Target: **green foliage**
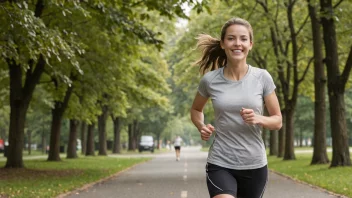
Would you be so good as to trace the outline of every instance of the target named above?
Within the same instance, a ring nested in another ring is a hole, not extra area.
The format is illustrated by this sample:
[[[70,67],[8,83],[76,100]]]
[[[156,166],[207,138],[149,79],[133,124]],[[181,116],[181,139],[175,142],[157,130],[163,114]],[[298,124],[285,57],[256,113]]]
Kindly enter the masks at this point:
[[[54,58],[61,63],[63,58],[67,59],[73,65],[78,68],[79,66],[75,58],[75,49],[80,48],[72,43],[67,42],[60,31],[48,28],[40,18],[36,17],[34,13],[24,0],[23,3],[4,3],[0,8],[0,22],[1,26],[0,37],[0,51],[2,51],[0,58],[2,61],[7,62],[12,61],[22,66],[24,70],[26,70],[30,59],[36,61],[38,60],[39,55],[42,55],[46,61],[46,63],[50,65]]]
[[[302,96],[301,95],[298,99],[297,106],[296,108],[297,112],[295,115],[294,121],[296,125],[295,126],[295,136],[298,140],[300,136],[301,134],[305,140],[309,138],[312,139],[314,135],[314,105],[313,101],[309,98]]]
[[[51,98],[48,94],[43,88],[42,86],[38,86],[38,87],[34,93],[33,100],[32,100],[28,111],[26,117],[26,122],[25,131],[30,131],[31,133],[32,139],[32,143],[37,143],[41,144],[42,138],[41,140],[42,137],[46,138],[47,142],[48,143],[50,131],[51,117],[51,109],[53,105],[51,100],[49,99]],[[27,139],[24,141],[27,143]]]
[[[345,107],[346,113],[346,121],[348,134],[349,140],[349,145],[352,146],[352,90],[350,87],[350,89],[346,91],[345,95],[345,99],[346,109]]]
[[[0,106],[0,138],[8,140],[7,136],[8,138],[7,132],[9,128],[10,121],[9,117],[10,113],[10,107],[7,105],[3,106]]]
[[[180,117],[174,116],[169,119],[168,122],[164,123],[165,127],[162,133],[164,139],[169,140],[171,141],[175,139],[176,136],[180,136],[183,140],[184,143],[188,145],[194,145],[201,144],[202,142],[201,138],[199,133],[190,120],[189,117]]]

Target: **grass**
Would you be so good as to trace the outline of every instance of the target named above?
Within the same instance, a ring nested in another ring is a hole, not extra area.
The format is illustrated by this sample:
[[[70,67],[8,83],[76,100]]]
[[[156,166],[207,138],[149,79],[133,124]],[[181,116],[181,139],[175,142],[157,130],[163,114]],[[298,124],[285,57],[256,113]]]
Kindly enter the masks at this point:
[[[136,164],[149,160],[151,158],[115,158],[98,156],[96,157],[81,157],[77,159],[64,159],[60,162],[48,162],[44,160],[26,160],[25,163],[26,168],[20,169],[0,169],[0,197],[54,197],[60,194],[68,192],[83,186],[86,184],[105,178]],[[0,167],[4,166],[6,162],[0,162]]]
[[[273,170],[280,173],[288,176],[294,179],[306,182],[315,186],[318,186],[332,192],[350,197],[352,197],[352,185],[351,187],[352,179],[352,167],[347,167],[329,168],[330,164],[318,165],[310,165],[312,154],[296,154],[296,160],[285,161],[280,158],[273,156],[268,156],[268,165],[269,169]],[[330,160],[331,158],[331,153],[328,153]]]

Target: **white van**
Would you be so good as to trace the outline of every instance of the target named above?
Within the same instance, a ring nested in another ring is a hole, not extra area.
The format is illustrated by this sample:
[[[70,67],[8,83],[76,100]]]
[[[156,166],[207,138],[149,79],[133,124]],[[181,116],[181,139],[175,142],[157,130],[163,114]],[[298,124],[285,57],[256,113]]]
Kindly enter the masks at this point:
[[[154,150],[154,141],[153,136],[141,136],[139,144],[139,152],[146,151],[151,151],[153,154]]]

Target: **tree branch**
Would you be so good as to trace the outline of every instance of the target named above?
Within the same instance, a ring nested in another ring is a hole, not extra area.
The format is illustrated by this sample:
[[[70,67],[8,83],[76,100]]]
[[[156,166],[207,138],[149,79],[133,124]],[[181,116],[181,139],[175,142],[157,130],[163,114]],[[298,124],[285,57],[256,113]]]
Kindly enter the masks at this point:
[[[43,0],[38,0],[35,8],[35,17],[41,17],[42,14],[44,9],[44,4]]]
[[[46,63],[42,55],[40,55],[37,63],[35,67],[33,72],[28,70],[27,69],[27,73],[30,72],[30,78],[25,80],[25,83],[23,89],[24,97],[27,97],[24,99],[30,101],[28,100],[32,97],[33,91],[35,88],[35,87],[39,81],[44,69]]]
[[[338,3],[333,6],[334,9],[338,7],[343,1],[344,0],[340,0]]]
[[[249,21],[251,17],[255,10],[257,6],[258,2],[256,2],[256,3],[252,9],[252,10],[247,17],[247,18]]]
[[[298,55],[301,51],[303,49],[304,45],[300,45],[302,46],[298,47],[297,53],[297,57]]]
[[[307,22],[309,17],[309,15],[307,15],[304,21],[301,25],[297,32],[296,31],[295,36],[298,36],[301,31]]]
[[[348,78],[352,68],[352,46],[351,46],[349,54],[347,59],[346,64],[341,77],[342,81],[342,86],[345,87],[348,80]]]
[[[309,69],[311,64],[314,59],[314,57],[311,57],[305,70],[301,78],[301,79],[298,80],[298,84],[300,84],[304,79]]]

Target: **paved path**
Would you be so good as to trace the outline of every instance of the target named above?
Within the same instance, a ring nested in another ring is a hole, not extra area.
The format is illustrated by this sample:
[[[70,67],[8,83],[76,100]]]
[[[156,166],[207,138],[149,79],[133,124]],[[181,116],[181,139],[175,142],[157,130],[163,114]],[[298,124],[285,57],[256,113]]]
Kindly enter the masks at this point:
[[[94,197],[129,198],[133,197],[154,198],[205,198],[209,197],[206,186],[204,173],[204,169],[207,153],[199,151],[199,148],[182,148],[182,156],[181,161],[176,162],[175,157],[173,152],[160,154],[153,154],[154,158],[150,161],[136,166],[108,180],[91,186],[82,190],[78,190],[66,196],[69,198],[76,198],[81,197],[87,198]],[[296,182],[271,172],[269,175],[269,182],[263,198],[334,198],[339,197],[330,194],[321,189],[314,188],[307,185]],[[124,157],[133,157],[134,155]],[[113,157],[121,157],[119,156],[110,156]]]

